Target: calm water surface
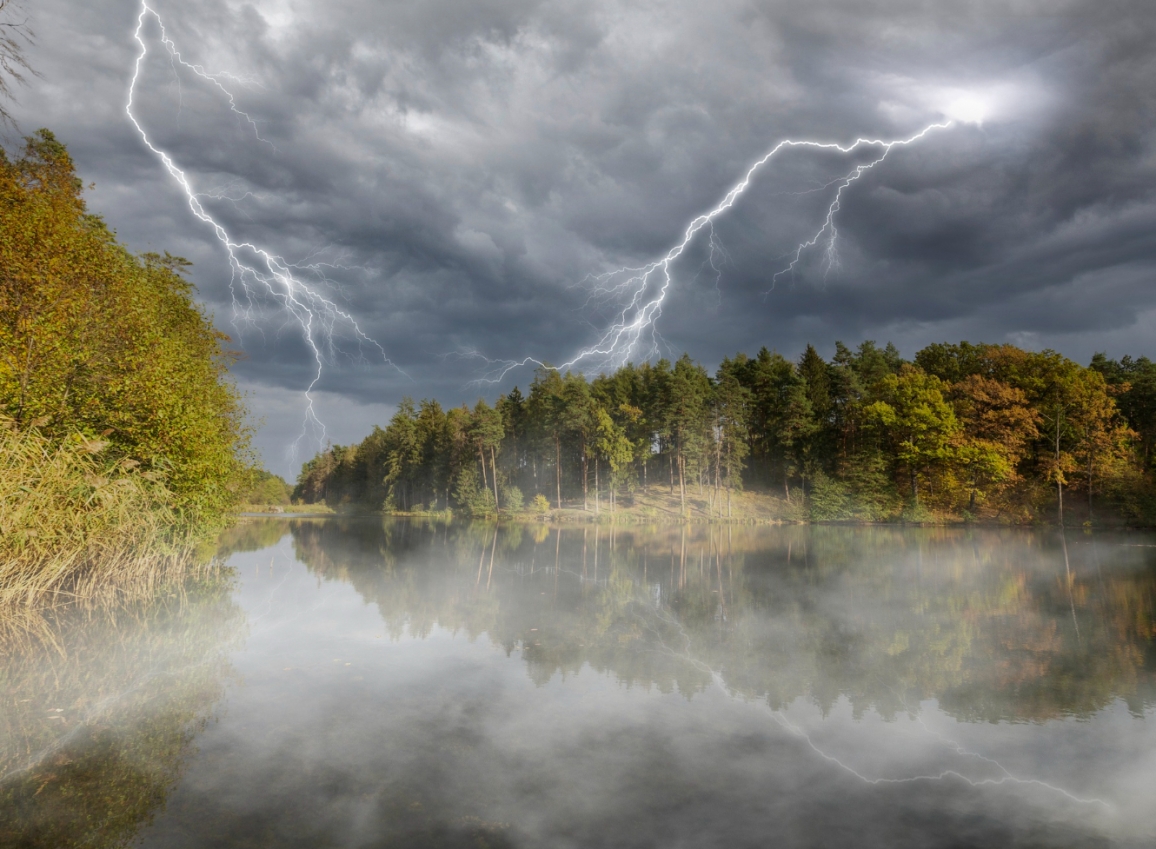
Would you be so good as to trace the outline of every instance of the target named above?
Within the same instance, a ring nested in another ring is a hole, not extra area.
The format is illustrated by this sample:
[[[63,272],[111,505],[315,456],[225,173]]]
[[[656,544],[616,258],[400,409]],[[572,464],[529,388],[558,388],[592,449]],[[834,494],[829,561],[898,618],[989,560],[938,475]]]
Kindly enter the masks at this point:
[[[884,528],[667,527],[639,529],[271,519],[247,521],[226,539],[232,582],[118,614],[64,619],[10,650],[0,664],[0,846],[191,847],[996,847],[1152,846],[1156,840],[1156,540],[1151,535]]]

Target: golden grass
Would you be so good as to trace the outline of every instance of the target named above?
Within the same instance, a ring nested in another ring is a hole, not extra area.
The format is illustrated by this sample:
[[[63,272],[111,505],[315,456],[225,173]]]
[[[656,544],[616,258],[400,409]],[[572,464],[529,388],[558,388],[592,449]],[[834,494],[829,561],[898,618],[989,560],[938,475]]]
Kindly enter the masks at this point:
[[[204,568],[193,555],[196,541],[171,508],[172,499],[161,475],[141,469],[134,461],[105,458],[106,443],[77,435],[58,445],[33,428],[22,431],[0,420],[0,607],[47,605],[60,602],[126,596],[143,597],[158,590],[160,586]]]

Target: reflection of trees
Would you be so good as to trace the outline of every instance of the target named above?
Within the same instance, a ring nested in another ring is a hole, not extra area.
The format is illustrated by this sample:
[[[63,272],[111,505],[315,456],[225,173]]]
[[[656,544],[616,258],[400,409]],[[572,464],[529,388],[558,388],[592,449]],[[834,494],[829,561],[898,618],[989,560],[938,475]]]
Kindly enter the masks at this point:
[[[215,554],[223,560],[233,553],[240,552],[257,551],[274,545],[289,532],[288,522],[263,519],[254,520],[243,516],[236,524],[223,531],[218,539]]]
[[[0,650],[0,688],[4,701],[0,714],[0,845],[19,847],[124,847],[162,805],[179,775],[191,743],[220,696],[227,668],[226,650],[241,631],[241,613],[231,600],[229,582],[218,579],[185,595],[131,608],[62,611],[17,635],[8,634]]]
[[[1132,537],[1070,539],[1067,570],[1058,537],[1015,531],[963,531],[954,529],[678,527],[631,529],[461,526],[395,522],[325,522],[294,525],[294,541],[301,558],[321,576],[348,581],[380,610],[391,634],[427,635],[435,624],[475,637],[483,632],[509,652],[519,649],[535,682],[575,673],[585,665],[613,673],[624,683],[692,694],[706,686],[715,672],[732,692],[779,706],[804,695],[826,708],[845,696],[858,712],[872,707],[886,716],[913,708],[921,699],[936,698],[945,710],[963,719],[1041,720],[1065,714],[1088,715],[1118,698],[1139,712],[1156,697],[1156,549],[1126,545]]]

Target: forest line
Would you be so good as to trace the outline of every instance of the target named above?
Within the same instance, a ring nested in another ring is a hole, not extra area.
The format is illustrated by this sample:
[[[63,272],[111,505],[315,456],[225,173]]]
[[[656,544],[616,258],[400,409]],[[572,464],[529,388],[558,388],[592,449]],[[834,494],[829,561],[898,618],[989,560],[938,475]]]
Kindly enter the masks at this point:
[[[392,419],[355,446],[331,446],[304,465],[293,493],[295,501],[399,512],[449,510],[470,515],[577,509],[594,514],[613,513],[633,494],[662,486],[677,499],[679,515],[689,518],[688,494],[694,492],[710,518],[734,519],[733,492],[756,490],[777,498],[783,518],[825,521],[923,521],[961,519],[1025,523],[1047,521],[1148,524],[1156,514],[1152,470],[1156,417],[1156,365],[1146,358],[1111,360],[1099,353],[1086,368],[1054,351],[1029,352],[1008,344],[932,343],[907,362],[894,346],[866,341],[853,350],[838,342],[829,362],[810,345],[796,362],[763,348],[753,357],[740,353],[723,361],[713,376],[689,357],[623,367],[595,378],[542,366],[524,394],[516,387],[494,401],[445,409],[435,400],[403,400]]]

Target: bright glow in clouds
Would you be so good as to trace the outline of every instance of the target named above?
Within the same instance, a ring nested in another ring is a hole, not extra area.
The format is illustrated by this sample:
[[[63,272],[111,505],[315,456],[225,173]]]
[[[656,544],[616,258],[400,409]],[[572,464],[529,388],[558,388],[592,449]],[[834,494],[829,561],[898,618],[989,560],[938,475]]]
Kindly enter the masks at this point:
[[[981,124],[990,113],[992,105],[979,95],[969,94],[957,98],[949,104],[944,111],[947,116],[962,123]]]
[[[336,336],[342,330],[358,344],[373,347],[386,363],[390,363],[382,346],[362,332],[353,316],[300,278],[300,271],[320,272],[320,265],[296,266],[255,243],[235,241],[225,228],[206,211],[186,172],[179,168],[168,153],[154,145],[133,111],[136,88],[148,50],[144,35],[146,20],[151,16],[159,27],[160,39],[174,66],[178,65],[215,86],[228,100],[230,109],[256,127],[250,116],[239,110],[232,94],[221,81],[230,75],[210,73],[200,66],[186,62],[168,36],[158,13],[142,1],[134,37],[140,46],[128,92],[126,113],[149,150],[156,155],[185,194],[191,214],[211,229],[228,254],[232,275],[235,320],[250,318],[254,298],[262,294],[274,298],[299,327],[315,362],[315,372],[305,391],[306,413],[300,434],[289,450],[294,454],[302,440],[312,438],[321,447],[326,442],[326,428],[316,413],[312,391],[322,376],[323,364],[337,354]]]
[[[974,88],[943,87],[926,89],[919,87],[917,98],[926,109],[939,111],[948,118],[961,124],[982,125],[993,121],[1006,120],[1013,115],[1020,119],[1029,113],[1044,107],[1051,99],[1045,88],[1036,81],[1027,78],[1013,82],[1002,82]]]

